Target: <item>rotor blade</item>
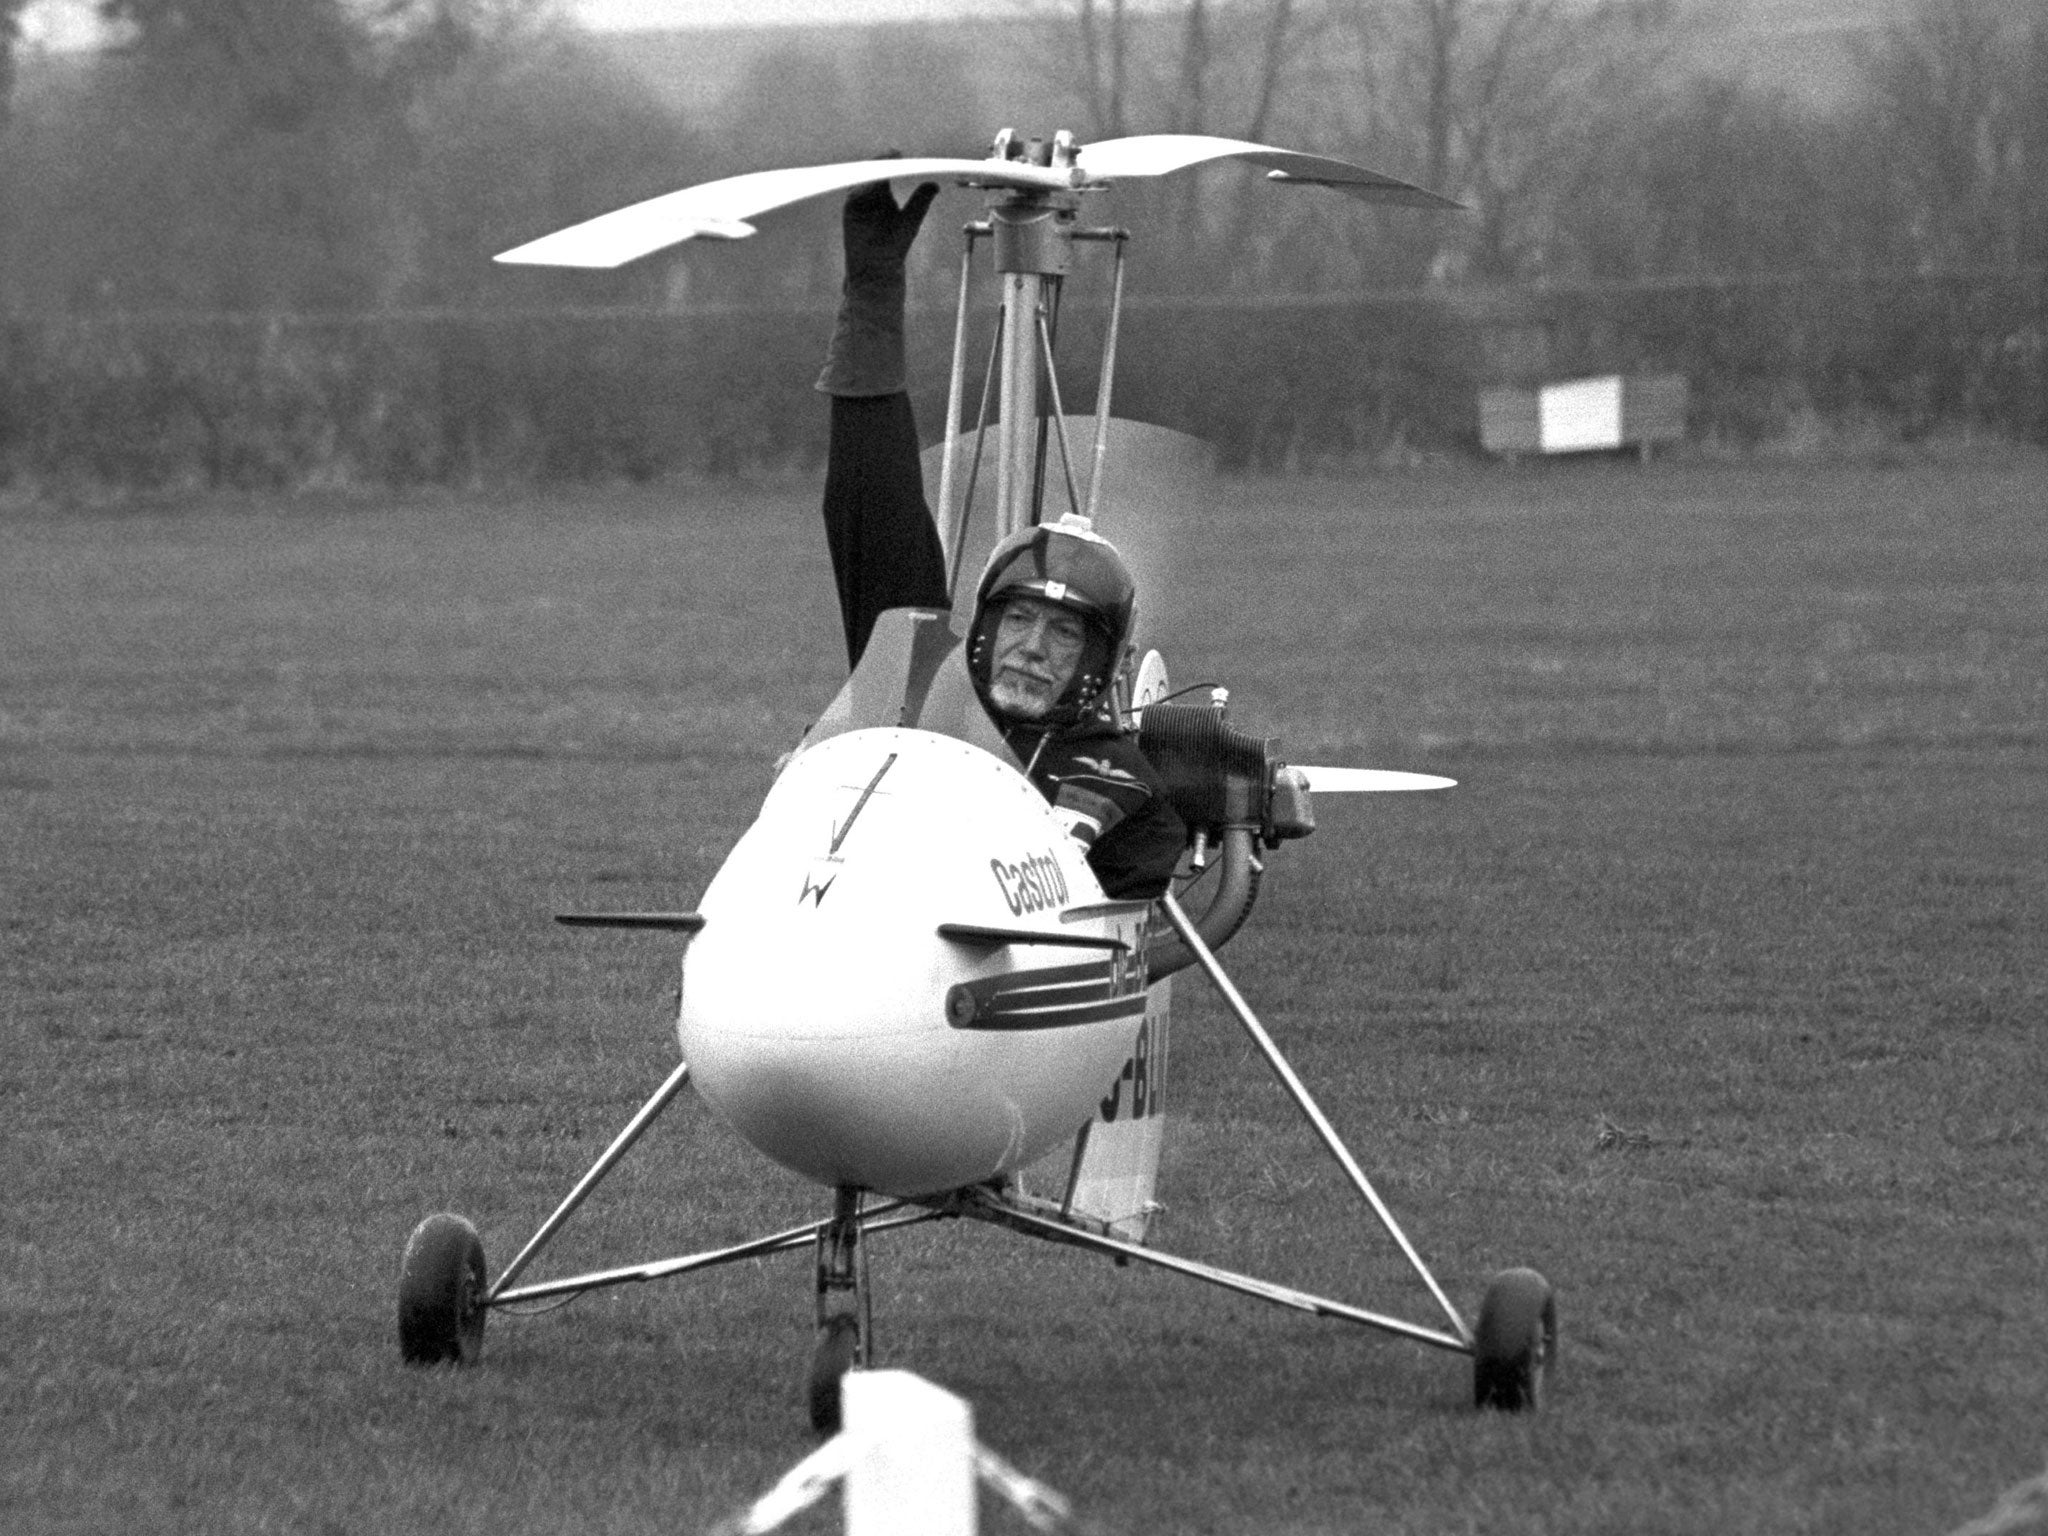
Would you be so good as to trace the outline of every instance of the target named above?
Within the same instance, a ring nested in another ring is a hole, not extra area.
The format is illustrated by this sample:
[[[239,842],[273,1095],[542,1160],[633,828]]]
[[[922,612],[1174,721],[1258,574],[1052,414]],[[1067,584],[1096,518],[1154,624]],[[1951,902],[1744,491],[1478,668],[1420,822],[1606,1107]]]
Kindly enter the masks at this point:
[[[1409,772],[1340,767],[1290,765],[1307,777],[1309,790],[1314,794],[1377,791],[1406,791],[1429,790],[1453,787],[1457,781],[1445,777]]]
[[[1065,190],[1074,185],[1072,174],[1016,161],[929,157],[878,159],[753,172],[689,187],[599,216],[521,245],[494,258],[499,263],[608,269],[696,237],[738,239],[755,233],[749,220],[791,204],[883,180],[946,179],[986,186]]]
[[[1128,177],[1161,176],[1219,159],[1235,159],[1266,167],[1272,180],[1332,186],[1358,197],[1409,206],[1460,210],[1463,205],[1406,182],[1343,160],[1244,141],[1205,135],[1159,134],[1108,140],[1082,146],[1075,161],[1089,183]]]

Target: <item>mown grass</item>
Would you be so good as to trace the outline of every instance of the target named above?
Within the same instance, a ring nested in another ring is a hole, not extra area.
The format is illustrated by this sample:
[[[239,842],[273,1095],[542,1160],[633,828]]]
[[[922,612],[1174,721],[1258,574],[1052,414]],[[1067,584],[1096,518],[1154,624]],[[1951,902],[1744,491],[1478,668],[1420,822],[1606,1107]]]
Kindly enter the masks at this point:
[[[1229,681],[1239,722],[1279,731],[1300,757],[1450,772],[1456,792],[1324,803],[1316,837],[1274,856],[1259,914],[1225,958],[1462,1304],[1495,1267],[1533,1262],[1560,1288],[1566,1347],[1553,1410],[1534,1420],[1470,1414],[1462,1362],[981,1230],[919,1229],[876,1250],[882,1351],[973,1399],[983,1437],[1112,1531],[1941,1532],[2040,1467],[2048,1427],[2043,938],[2048,931],[2048,465],[2029,458],[1952,465],[1555,468],[1334,482],[1235,482],[1178,531],[1180,589],[1155,618],[1179,679]],[[0,1001],[8,1038],[0,1069],[0,1524],[12,1531],[690,1531],[733,1512],[808,1448],[799,1384],[810,1341],[807,1264],[787,1258],[494,1323],[482,1371],[417,1373],[397,1364],[391,1290],[405,1232],[430,1209],[468,1211],[500,1264],[671,1064],[672,951],[663,941],[559,931],[553,909],[691,902],[838,670],[837,623],[807,490],[679,488],[559,499],[200,505],[87,515],[12,511],[0,525]],[[1198,982],[1180,982],[1164,1242],[1426,1319],[1430,1309]],[[639,1148],[544,1263],[561,1267],[682,1251],[817,1213],[822,1197],[754,1158],[688,1099]]]

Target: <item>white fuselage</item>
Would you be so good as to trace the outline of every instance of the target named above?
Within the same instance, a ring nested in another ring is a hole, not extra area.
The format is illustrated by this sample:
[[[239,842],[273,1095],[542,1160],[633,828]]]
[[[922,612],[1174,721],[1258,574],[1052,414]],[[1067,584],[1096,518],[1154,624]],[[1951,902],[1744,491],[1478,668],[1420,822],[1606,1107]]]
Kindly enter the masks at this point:
[[[1022,773],[979,747],[925,731],[881,728],[850,731],[803,750],[787,767],[699,904],[706,924],[686,950],[678,1037],[699,1093],[763,1154],[818,1182],[897,1195],[930,1194],[1005,1175],[1073,1138],[1119,1076],[1145,1013],[1141,954],[1146,905],[1108,902],[1064,825]],[[1124,938],[1129,951],[955,941],[940,937],[940,924]]]

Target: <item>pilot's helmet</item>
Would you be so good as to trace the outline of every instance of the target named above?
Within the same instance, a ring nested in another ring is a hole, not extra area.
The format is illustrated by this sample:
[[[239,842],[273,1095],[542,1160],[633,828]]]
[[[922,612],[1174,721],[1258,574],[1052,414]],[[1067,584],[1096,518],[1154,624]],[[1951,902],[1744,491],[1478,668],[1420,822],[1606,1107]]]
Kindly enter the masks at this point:
[[[1062,728],[1075,723],[1100,705],[1130,636],[1135,614],[1135,583],[1114,545],[1094,532],[1088,519],[1070,516],[1024,529],[1001,541],[992,552],[979,584],[968,642],[968,666],[976,692],[992,714],[1002,714],[989,695],[995,634],[1007,599],[1024,595],[1047,601],[1080,615],[1087,625],[1087,641],[1072,681],[1048,713],[1034,722]]]

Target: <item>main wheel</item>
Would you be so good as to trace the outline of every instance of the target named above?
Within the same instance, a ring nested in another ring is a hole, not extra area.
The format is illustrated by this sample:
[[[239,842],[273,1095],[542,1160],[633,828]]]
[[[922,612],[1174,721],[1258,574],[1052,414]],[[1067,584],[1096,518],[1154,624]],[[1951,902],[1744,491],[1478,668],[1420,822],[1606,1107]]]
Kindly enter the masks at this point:
[[[1556,1299],[1547,1281],[1533,1269],[1512,1269],[1495,1276],[1484,1296],[1475,1333],[1474,1366],[1474,1399],[1476,1407],[1533,1412],[1541,1406],[1548,1374],[1557,1354]]]
[[[842,1426],[841,1380],[854,1365],[858,1351],[859,1328],[857,1319],[851,1315],[841,1315],[832,1318],[821,1327],[811,1364],[808,1383],[808,1404],[812,1428],[822,1434],[836,1434]]]
[[[486,1265],[481,1240],[472,1224],[460,1216],[444,1213],[428,1217],[415,1228],[406,1245],[398,1285],[398,1333],[403,1358],[410,1364],[474,1364],[480,1358],[486,1317],[482,1301],[486,1287]]]

